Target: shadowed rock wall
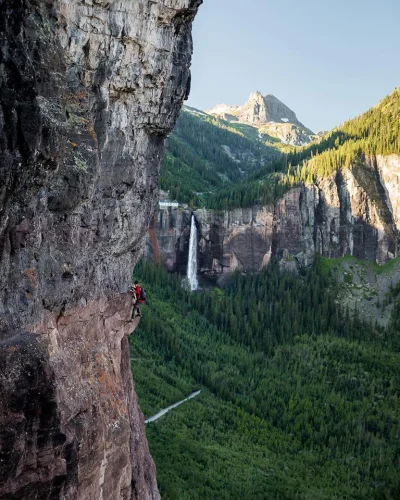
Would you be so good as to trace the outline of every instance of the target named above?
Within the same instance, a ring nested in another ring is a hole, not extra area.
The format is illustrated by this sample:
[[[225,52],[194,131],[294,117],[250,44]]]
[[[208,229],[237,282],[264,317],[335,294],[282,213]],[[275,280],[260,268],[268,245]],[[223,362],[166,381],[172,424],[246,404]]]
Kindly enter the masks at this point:
[[[129,350],[125,335],[135,327],[129,324],[129,298],[125,295],[133,268],[141,253],[146,233],[153,212],[160,160],[164,151],[164,138],[170,131],[190,86],[191,24],[201,0],[45,0],[15,0],[0,3],[0,353],[2,369],[0,376],[0,498],[139,499],[158,498],[153,464],[147,448],[142,417],[136,401],[130,373]]]
[[[367,259],[383,263],[399,255],[400,197],[398,190],[400,183],[400,158],[396,155],[367,158],[364,163],[353,166],[351,170],[339,171],[335,176],[319,180],[316,184],[303,186],[292,189],[273,205],[224,211],[198,210],[194,212],[199,228],[199,273],[216,276],[238,269],[246,271],[261,269],[273,255],[289,263],[310,264],[317,252],[324,256],[335,258],[349,254],[361,259]],[[155,225],[161,260],[168,269],[184,272],[187,262],[188,242],[190,231],[190,212],[186,210],[160,210]],[[147,255],[152,255],[152,246],[148,240]]]

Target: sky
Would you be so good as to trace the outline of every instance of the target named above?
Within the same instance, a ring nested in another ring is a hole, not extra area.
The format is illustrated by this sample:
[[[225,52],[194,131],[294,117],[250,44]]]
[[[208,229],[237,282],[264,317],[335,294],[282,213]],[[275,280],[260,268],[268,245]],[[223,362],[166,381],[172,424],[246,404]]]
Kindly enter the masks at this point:
[[[328,130],[367,110],[400,85],[400,0],[205,0],[195,20],[193,29],[194,49],[192,71],[192,90],[187,104],[205,111],[220,103],[235,105],[244,104],[252,91],[258,90],[265,94],[273,94],[293,110],[301,122],[314,131]]]

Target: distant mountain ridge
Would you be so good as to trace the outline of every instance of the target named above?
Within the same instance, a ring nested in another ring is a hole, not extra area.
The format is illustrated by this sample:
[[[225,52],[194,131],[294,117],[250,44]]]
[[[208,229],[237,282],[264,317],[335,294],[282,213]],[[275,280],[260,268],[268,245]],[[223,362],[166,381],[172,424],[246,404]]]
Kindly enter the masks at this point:
[[[292,145],[297,145],[301,146],[309,143],[315,138],[315,134],[308,128],[299,121],[294,111],[292,110],[272,94],[263,96],[259,91],[251,93],[246,103],[242,106],[232,106],[225,104],[219,104],[207,111],[208,114],[230,122],[236,122],[246,124],[258,128],[260,132],[277,138],[284,143]]]

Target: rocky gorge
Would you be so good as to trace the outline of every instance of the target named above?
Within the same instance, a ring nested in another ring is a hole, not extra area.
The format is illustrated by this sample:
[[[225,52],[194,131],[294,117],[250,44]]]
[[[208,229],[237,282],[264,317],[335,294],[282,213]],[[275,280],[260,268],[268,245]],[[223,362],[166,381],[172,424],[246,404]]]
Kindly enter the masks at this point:
[[[164,150],[164,139],[173,127],[180,108],[190,89],[191,23],[202,0],[118,0],[51,0],[0,2],[0,366],[0,499],[159,499],[154,467],[144,433],[144,420],[137,403],[131,373],[127,336],[136,326],[130,322],[130,299],[127,293],[133,268],[140,256],[154,208],[160,163]]]
[[[305,184],[291,189],[273,205],[261,207],[241,208],[229,211],[219,211],[200,209],[193,212],[197,222],[199,237],[199,273],[207,276],[218,277],[237,269],[245,271],[258,270],[269,262],[272,255],[276,256],[288,267],[311,264],[316,253],[332,258],[348,255],[382,264],[399,255],[400,201],[397,188],[400,180],[400,157],[396,155],[383,156],[367,157],[362,164],[355,164],[352,168],[337,172],[334,176],[322,178],[313,184]],[[147,243],[147,255],[155,255],[169,269],[185,273],[190,229],[190,209],[171,209],[159,211],[153,223],[152,236]]]

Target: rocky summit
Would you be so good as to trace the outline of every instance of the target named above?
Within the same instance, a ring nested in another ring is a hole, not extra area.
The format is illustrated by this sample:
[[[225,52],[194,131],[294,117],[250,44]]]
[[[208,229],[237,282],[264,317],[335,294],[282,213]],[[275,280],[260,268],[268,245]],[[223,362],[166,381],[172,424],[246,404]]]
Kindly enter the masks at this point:
[[[297,145],[301,145],[308,144],[314,137],[313,132],[301,123],[294,112],[277,98],[271,94],[264,96],[258,91],[251,93],[246,103],[242,106],[231,106],[224,104],[217,105],[207,112],[212,115],[230,122],[237,122],[246,124],[258,128],[260,132],[277,138],[286,144]]]

